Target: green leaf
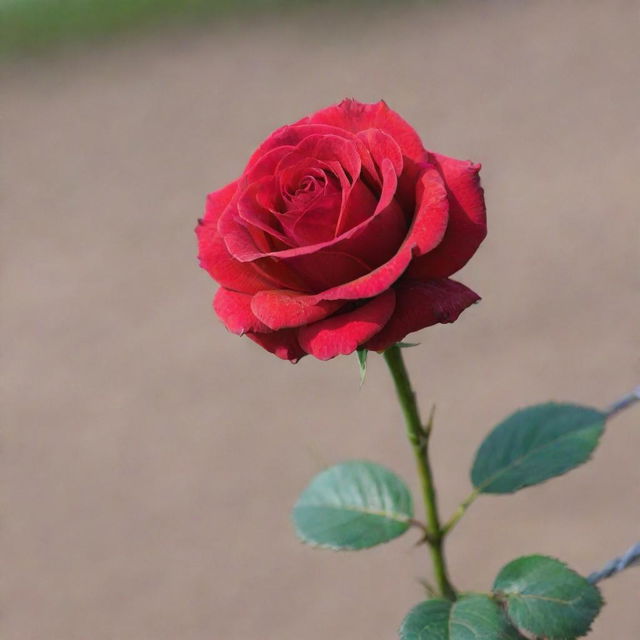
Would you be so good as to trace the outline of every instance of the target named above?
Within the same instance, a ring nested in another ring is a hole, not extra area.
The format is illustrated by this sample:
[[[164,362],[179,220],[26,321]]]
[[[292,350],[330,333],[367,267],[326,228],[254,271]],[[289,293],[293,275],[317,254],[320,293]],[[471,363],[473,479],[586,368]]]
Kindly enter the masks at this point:
[[[506,604],[507,615],[516,628],[535,636],[542,636],[550,640],[572,640],[586,634],[602,606],[603,600],[597,587],[556,559],[538,555],[532,555],[519,558],[506,565],[500,572],[494,583],[494,591]]]
[[[562,474],[587,461],[595,448],[604,429],[606,414],[595,409],[567,404],[548,403],[534,406],[517,411],[496,427],[484,441],[477,452],[471,473],[472,483],[479,492],[499,494],[511,493],[528,486],[540,483],[548,479]]]
[[[367,461],[349,461],[329,468],[317,475],[302,493],[293,510],[293,518],[297,535],[303,542],[336,550],[358,550],[381,544],[401,535],[409,528],[413,513],[412,499],[408,488],[398,476],[382,466]]]
[[[400,640],[518,640],[522,637],[511,625],[497,603],[486,595],[476,594],[463,595],[454,602],[443,599],[432,599],[419,604],[411,610],[404,620],[400,629]]]
[[[359,367],[360,377],[360,383],[361,387],[364,383],[366,374],[366,366],[367,362],[368,350],[364,349],[357,349],[356,353],[357,355]]]
[[[403,342],[399,342],[395,344],[397,345],[396,346],[400,348],[400,349],[409,348],[420,346],[420,343]]]

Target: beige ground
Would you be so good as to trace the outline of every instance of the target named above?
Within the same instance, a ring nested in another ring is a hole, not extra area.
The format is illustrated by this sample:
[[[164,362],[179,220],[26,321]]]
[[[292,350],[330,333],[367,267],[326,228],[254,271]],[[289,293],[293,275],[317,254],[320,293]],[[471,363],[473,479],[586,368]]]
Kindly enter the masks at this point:
[[[437,398],[438,419],[434,445],[443,510],[448,513],[468,490],[467,467],[486,429],[515,407],[555,397],[604,406],[640,381],[639,223],[640,3],[635,0],[470,1],[346,17],[320,6],[304,16],[175,34],[40,62],[15,64],[3,70],[4,181],[2,310],[3,374],[1,623],[3,640],[390,640],[403,614],[422,595],[416,579],[428,570],[424,549],[412,549],[415,533],[370,553],[336,554],[305,548],[294,539],[288,513],[297,493],[322,465],[355,456],[380,461],[413,479],[412,463],[383,363],[373,357],[366,386],[359,392],[355,357],[322,364],[308,358],[294,367],[225,332],[209,310],[214,285],[196,265],[193,227],[206,193],[234,178],[257,143],[277,126],[348,95],[371,101],[383,97],[417,127],[431,148],[482,162],[491,223],[489,239],[461,277],[485,298],[456,324],[423,332],[421,347],[407,354],[424,405]],[[581,572],[594,569],[640,537],[640,409],[615,419],[593,463],[569,476],[510,498],[483,498],[452,538],[449,550],[456,584],[485,589],[501,565],[519,553],[541,552],[560,556]],[[608,604],[591,637],[600,640],[636,640],[640,635],[640,569],[604,584]]]

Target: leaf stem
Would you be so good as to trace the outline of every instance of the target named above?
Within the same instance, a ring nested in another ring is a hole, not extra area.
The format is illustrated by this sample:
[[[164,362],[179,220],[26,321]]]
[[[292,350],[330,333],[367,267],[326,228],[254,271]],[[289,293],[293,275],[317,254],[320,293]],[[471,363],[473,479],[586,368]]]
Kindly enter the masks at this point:
[[[442,529],[443,535],[447,535],[464,515],[468,509],[480,494],[480,489],[474,489],[464,501],[459,506],[448,521],[443,525]]]
[[[400,348],[395,344],[384,352],[384,357],[390,371],[405,420],[407,436],[413,449],[421,485],[427,521],[426,541],[429,545],[436,584],[441,595],[451,600],[455,600],[456,592],[450,581],[444,552],[444,532],[440,524],[435,487],[429,457],[429,437],[432,425],[433,411],[427,424],[422,425],[416,399],[403,358]]]

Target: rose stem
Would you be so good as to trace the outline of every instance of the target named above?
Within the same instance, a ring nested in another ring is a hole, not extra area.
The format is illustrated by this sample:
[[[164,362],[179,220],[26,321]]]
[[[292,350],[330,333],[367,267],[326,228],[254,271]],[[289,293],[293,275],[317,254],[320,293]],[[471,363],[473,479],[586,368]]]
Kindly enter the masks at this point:
[[[428,525],[427,543],[430,549],[436,582],[441,595],[451,600],[455,600],[456,592],[449,579],[443,546],[444,540],[444,532],[441,526],[438,512],[436,494],[429,457],[429,439],[432,423],[432,415],[426,427],[422,425],[416,399],[402,355],[401,348],[395,345],[384,351],[384,358],[388,366],[395,385],[398,398],[404,415],[408,438],[413,450],[420,479]]]

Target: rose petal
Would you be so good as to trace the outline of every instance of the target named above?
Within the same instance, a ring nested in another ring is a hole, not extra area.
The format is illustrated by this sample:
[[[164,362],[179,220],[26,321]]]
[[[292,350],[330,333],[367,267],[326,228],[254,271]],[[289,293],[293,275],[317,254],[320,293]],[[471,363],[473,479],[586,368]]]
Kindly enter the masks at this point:
[[[372,270],[371,266],[357,257],[350,254],[332,249],[326,249],[307,255],[302,255],[282,260],[281,263],[285,265],[293,272],[299,274],[313,291],[323,291],[349,281],[359,278]],[[318,302],[322,298],[319,298],[312,303]],[[294,287],[279,287],[290,289]]]
[[[346,190],[351,190],[351,185],[341,167],[337,178],[327,163],[315,161],[311,164],[303,162],[284,171],[277,177],[282,195],[283,206],[277,215],[278,223],[294,247],[332,240],[335,234],[335,228]]]
[[[371,217],[367,224],[362,226],[357,233],[350,237],[335,243],[332,248],[343,252],[359,259],[370,266],[369,272],[391,259],[403,242],[408,233],[408,227],[404,213],[395,200],[392,200],[384,210]],[[336,284],[347,282],[344,278]]]
[[[341,254],[348,254],[375,267],[390,257],[390,253],[395,252],[406,232],[406,218],[392,199],[397,179],[391,161],[383,161],[384,187],[378,205],[370,217],[331,240],[287,249],[262,252],[255,247],[257,243],[247,229],[239,225],[233,226],[230,214],[225,213],[219,225],[223,233],[228,250],[238,261],[247,262],[266,256],[271,256],[297,269],[298,257],[309,256],[304,263],[311,266],[312,271],[324,281],[331,280],[331,287],[347,282],[359,276],[347,273],[342,277],[328,279],[317,273],[312,260],[313,256],[330,251]],[[434,167],[426,165],[417,186],[422,192],[427,191],[427,197],[417,211],[412,229],[414,238],[423,252],[423,246],[431,247],[434,238],[440,240],[444,231],[440,226],[446,218],[446,209],[442,218],[434,207],[435,201],[441,194],[446,206],[446,194],[440,177]],[[403,262],[402,271],[406,268],[409,258],[405,257],[398,261]],[[383,220],[377,221],[378,216],[386,216]],[[329,288],[320,286],[316,288]]]
[[[336,227],[337,236],[344,230],[354,229],[356,225],[361,231],[366,226],[367,218],[373,218],[389,207],[393,200],[397,187],[398,176],[395,169],[393,162],[387,158],[382,158],[378,170],[381,189],[380,194],[377,199],[377,204],[375,197],[371,194],[371,201],[367,203],[360,201],[353,202],[348,201],[341,212],[341,216]],[[351,224],[358,218],[353,213],[353,208],[359,206],[364,205],[365,209],[370,209],[370,205],[376,203],[369,216],[362,216],[361,220],[357,225]],[[369,190],[363,182],[359,181],[353,186],[359,185],[359,200],[363,197],[362,188]]]
[[[285,207],[279,210],[283,211],[290,208],[286,203],[290,204],[296,194],[300,189],[301,182],[307,177],[317,182],[326,183],[326,173],[318,161],[312,158],[302,158],[299,163],[288,167],[278,172],[277,178],[283,203],[285,203]]]
[[[283,329],[272,333],[261,333],[247,332],[245,335],[268,351],[280,358],[295,363],[307,353],[301,348],[297,338],[297,329]]]
[[[290,152],[283,156],[277,166],[276,174],[290,167],[294,166],[309,158],[326,163],[337,162],[351,176],[352,182],[360,175],[361,162],[360,155],[353,141],[337,135],[322,135],[314,134],[304,138]]]
[[[252,295],[233,291],[221,287],[217,292],[215,296],[213,305],[215,311],[222,321],[228,330],[241,336],[248,331],[267,332],[272,330],[257,318],[251,310]]]
[[[296,124],[294,125],[286,125],[273,132],[258,148],[252,155],[246,167],[245,172],[252,168],[262,157],[270,151],[279,147],[286,146],[295,146],[308,136],[313,135],[330,135],[343,137],[347,139],[355,139],[353,133],[346,131],[342,128],[319,124]]]
[[[231,255],[223,239],[217,231],[216,216],[212,213],[206,215],[199,225],[196,230],[199,240],[199,256],[201,264],[218,283],[226,288],[246,293],[253,293],[266,289],[279,289],[283,288],[307,292],[312,289],[307,283],[303,281],[300,275],[293,272],[282,262],[269,257],[264,258],[250,262],[240,262]],[[222,201],[219,196],[220,192],[215,192],[208,197],[207,211],[214,211],[214,207],[219,207]]]
[[[251,176],[256,175],[263,176],[263,167],[268,166],[275,172],[280,172],[307,160],[309,154],[313,154],[319,165],[329,167],[342,183],[345,170],[351,175],[351,180],[357,179],[360,169],[360,156],[353,142],[337,136],[323,136],[313,135],[302,140],[299,146],[292,150],[288,147],[286,154],[282,155],[276,167],[272,166],[281,149],[273,149],[259,159],[248,174],[243,179],[243,191],[251,188]],[[282,249],[270,248],[263,231],[247,224],[239,215],[237,209],[232,203],[221,215],[218,225],[219,232],[223,237],[229,253],[242,262],[249,262],[265,256],[284,258],[308,254],[333,244],[334,239],[309,245]],[[348,197],[352,183],[345,177],[342,186],[343,205]],[[348,234],[356,231],[350,230]]]
[[[372,216],[377,207],[378,199],[362,181],[358,180],[354,184],[350,192],[340,213],[340,217],[336,225],[335,236],[339,236],[344,232],[349,230],[362,223]]]
[[[269,176],[273,175],[282,159],[292,153],[296,149],[295,145],[289,144],[281,144],[271,149],[255,160],[255,162],[249,164],[243,173],[241,179],[244,186],[248,185],[265,176]]]
[[[206,205],[204,218],[200,220],[196,232],[198,239],[200,265],[216,280],[223,286],[234,290],[252,293],[267,288],[273,288],[274,281],[258,271],[254,264],[240,263],[232,258],[217,230],[218,220],[223,211],[228,205],[237,191],[238,180],[221,189],[208,195]]]
[[[416,202],[416,185],[423,170],[424,163],[417,163],[412,160],[405,158],[402,174],[398,177],[398,183],[395,198],[406,212],[410,212],[415,210]]]
[[[377,205],[372,214],[354,226],[346,220],[353,217],[353,205],[348,198],[352,188],[350,183],[342,184],[343,205],[341,211],[341,219],[337,221],[336,232],[347,229],[335,238],[301,246],[286,248],[280,246],[273,250],[265,250],[266,239],[260,236],[261,230],[246,228],[240,223],[231,206],[221,219],[219,228],[229,252],[241,262],[252,261],[264,256],[272,256],[284,261],[301,256],[314,254],[324,249],[348,254],[376,266],[389,259],[404,235],[403,215],[397,215],[397,205],[393,205],[393,215],[388,215],[397,186],[398,172],[402,167],[402,160],[395,142],[381,132],[364,132],[360,142],[379,146],[372,152],[380,164],[377,170],[382,181],[382,188]],[[356,146],[353,142],[337,136],[321,136],[314,134],[302,140],[296,148],[280,158],[274,171],[281,172],[306,162],[311,154],[328,167],[332,161],[337,164],[334,172],[341,180],[345,168],[352,177],[360,171],[361,163]],[[258,161],[252,171],[257,172],[277,158],[275,148]],[[331,281],[331,286],[353,279],[354,275],[345,273],[343,277]],[[387,212],[387,220],[372,224],[382,212]],[[295,228],[285,221],[287,233],[291,239]],[[390,158],[379,156],[385,149],[390,153]],[[373,226],[369,234],[367,226]],[[394,222],[389,228],[389,219]],[[440,179],[434,169],[433,174]],[[269,225],[261,224],[262,229]],[[372,235],[377,238],[372,242]],[[352,249],[352,244],[359,248]],[[394,232],[387,234],[388,229]],[[242,201],[244,207],[244,195]]]
[[[228,251],[235,258],[243,262],[249,261],[241,258],[250,254],[254,260],[273,250],[263,231],[251,225],[247,225],[246,221],[242,219],[238,210],[238,202],[247,191],[251,192],[252,184],[272,175],[281,159],[292,151],[293,147],[285,147],[275,148],[261,158],[250,170],[245,172],[238,182],[238,188],[233,199],[220,215],[218,221],[218,232],[223,238]]]
[[[247,229],[234,220],[233,210],[237,208],[235,202],[238,198],[237,192],[222,212],[218,214],[216,231],[216,215],[205,216],[203,223],[207,228],[206,232],[196,230],[205,242],[207,251],[203,251],[201,242],[201,255],[208,256],[206,267],[202,259],[203,265],[220,284],[230,289],[251,293],[265,289],[290,289],[300,291],[308,291],[312,288],[297,274],[289,269],[283,262],[270,257],[260,257],[250,262],[237,259],[229,248],[236,249],[240,246],[256,246]],[[219,199],[216,192],[210,196],[219,209]],[[224,238],[220,232],[221,228],[229,232]],[[253,232],[261,232],[257,228]]]
[[[288,237],[301,246],[312,244],[322,241],[329,242],[333,240],[335,233],[335,226],[343,195],[339,192],[332,192],[322,197],[308,209],[297,216],[295,222],[287,220],[283,224],[287,229]]]
[[[414,225],[414,237],[416,248],[414,255],[421,255],[430,251],[441,243],[448,227],[449,215],[449,204],[446,186],[435,168],[431,165],[426,165],[422,174],[416,184],[416,203],[417,211],[414,218],[418,224]]]
[[[251,302],[252,313],[269,328],[275,330],[300,326],[318,321],[337,311],[345,303],[338,301],[321,301],[315,304],[310,303],[307,296],[288,290],[271,290],[260,292],[254,296]]]
[[[394,287],[397,298],[394,313],[383,329],[364,345],[365,348],[376,351],[382,351],[401,340],[408,334],[438,323],[453,323],[465,309],[481,299],[477,294],[462,284],[450,279],[442,279],[423,282],[404,280]]]
[[[244,262],[257,259],[264,256],[270,252],[271,248],[264,232],[253,225],[249,225],[240,217],[237,205],[248,186],[239,187],[238,192],[230,204],[223,212],[218,221],[218,232],[222,237],[229,253],[237,260]],[[245,256],[252,256],[246,260]]]
[[[265,205],[278,196],[276,181],[272,176],[267,176],[249,185],[239,197],[236,205],[239,217],[248,224],[256,227],[282,242],[289,248],[292,243],[279,228],[279,222],[276,214]]]
[[[292,271],[286,263],[273,258],[268,257],[251,262],[253,263],[255,271],[260,274],[270,282],[272,286],[266,287],[262,287],[262,289],[288,289],[303,292],[308,292],[315,289],[309,283],[305,281],[302,274]]]
[[[307,161],[311,158],[316,162],[318,166],[332,173],[339,181],[341,185],[340,197],[341,201],[339,207],[332,203],[334,210],[326,210],[327,223],[332,227],[332,238],[341,232],[339,218],[344,210],[353,185],[359,177],[361,168],[361,158],[358,149],[352,140],[348,140],[343,137],[332,135],[315,135],[309,136],[302,140],[290,154],[284,157],[278,165],[277,172],[282,173],[286,172],[288,168],[296,166]],[[320,242],[327,242],[326,238],[320,237],[313,243],[305,243],[305,245],[316,245]],[[321,202],[317,205],[323,207]]]
[[[340,128],[355,133],[369,129],[379,129],[388,134],[397,142],[403,154],[417,162],[422,162],[426,160],[426,153],[420,138],[414,129],[402,118],[382,101],[372,104],[364,104],[352,99],[347,99],[338,104],[321,110],[301,120],[297,124],[322,124]]]
[[[358,133],[357,136],[366,146],[375,164],[380,167],[383,160],[387,160],[391,162],[395,173],[398,177],[402,172],[404,163],[401,150],[398,144],[393,138],[383,131],[379,129],[368,129]]]
[[[449,221],[445,235],[441,243],[431,252],[416,259],[409,269],[408,275],[420,279],[447,277],[462,268],[475,252],[487,233],[485,203],[479,177],[480,165],[458,160],[437,154],[431,154],[448,188],[449,208]]]
[[[444,234],[448,217],[448,203],[446,191],[442,180],[434,167],[426,164],[418,183],[418,208],[411,227],[397,253],[384,264],[359,278],[311,296],[313,301],[342,299],[349,300],[372,297],[389,288],[403,273],[411,261],[415,252],[425,252],[438,245]]]
[[[387,323],[393,312],[395,305],[395,292],[391,289],[351,312],[332,316],[324,320],[300,328],[298,332],[298,339],[300,344],[305,351],[322,360],[327,360],[341,354],[346,355],[351,353],[377,333]]]

